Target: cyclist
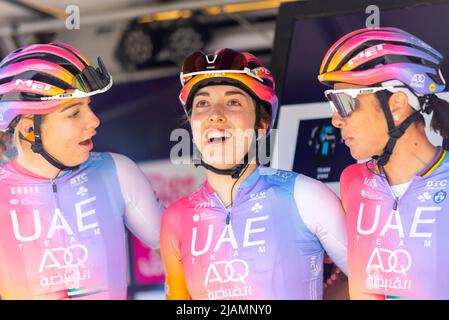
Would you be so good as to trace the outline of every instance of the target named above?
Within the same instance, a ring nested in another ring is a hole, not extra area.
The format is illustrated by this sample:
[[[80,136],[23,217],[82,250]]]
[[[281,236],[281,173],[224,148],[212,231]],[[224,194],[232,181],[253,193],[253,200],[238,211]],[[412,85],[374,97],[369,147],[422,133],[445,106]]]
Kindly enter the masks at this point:
[[[323,259],[324,249],[342,270],[346,272],[346,235],[343,210],[336,195],[321,182],[293,172],[272,169],[258,164],[256,149],[261,138],[267,135],[273,127],[278,107],[278,101],[274,90],[275,82],[271,73],[258,58],[249,53],[242,53],[229,49],[220,49],[208,55],[196,52],[186,58],[182,67],[180,99],[191,125],[194,143],[201,154],[200,164],[207,169],[207,179],[196,192],[172,204],[163,215],[161,231],[161,251],[166,273],[166,295],[168,299],[321,299],[323,287]]]
[[[161,210],[150,184],[134,162],[123,155],[91,152],[93,145],[92,139],[100,122],[90,108],[90,96],[107,91],[112,86],[112,79],[99,57],[97,69],[76,49],[66,44],[53,42],[49,44],[37,44],[17,49],[0,62],[0,131],[8,132],[17,150],[17,156],[0,168],[0,275],[0,295],[2,299],[125,299],[127,292],[127,265],[125,224],[135,234],[152,248],[158,249]]]
[[[431,127],[445,138],[449,137],[449,103],[436,95],[445,89],[445,81],[441,72],[443,57],[439,52],[415,36],[397,28],[374,28],[356,30],[339,39],[326,53],[321,66],[319,81],[333,88],[324,92],[334,111],[332,118],[333,125],[341,129],[342,136],[353,157],[358,160],[375,158],[367,162],[352,165],[345,169],[341,176],[341,198],[347,217],[348,239],[348,265],[350,297],[356,299],[449,299],[449,281],[443,276],[449,262],[445,249],[449,240],[447,230],[449,223],[449,201],[445,199],[448,192],[449,162],[446,151],[440,146],[434,146],[426,136],[424,114],[433,112]]]

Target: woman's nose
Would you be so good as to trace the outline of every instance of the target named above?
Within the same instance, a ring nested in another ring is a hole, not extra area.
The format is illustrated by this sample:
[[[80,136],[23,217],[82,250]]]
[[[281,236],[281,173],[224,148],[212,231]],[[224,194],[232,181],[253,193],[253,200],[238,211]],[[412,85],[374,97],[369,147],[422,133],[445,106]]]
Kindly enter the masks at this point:
[[[90,112],[89,121],[87,127],[88,129],[92,129],[91,128],[95,129],[99,126],[101,121],[99,119],[91,109]]]
[[[212,107],[211,112],[209,116],[209,121],[212,122],[220,122],[222,123],[226,121],[226,118],[223,111],[224,106],[220,103],[217,103]]]
[[[345,124],[345,118],[341,117],[338,112],[334,112],[332,115],[332,125],[337,128],[342,128]]]

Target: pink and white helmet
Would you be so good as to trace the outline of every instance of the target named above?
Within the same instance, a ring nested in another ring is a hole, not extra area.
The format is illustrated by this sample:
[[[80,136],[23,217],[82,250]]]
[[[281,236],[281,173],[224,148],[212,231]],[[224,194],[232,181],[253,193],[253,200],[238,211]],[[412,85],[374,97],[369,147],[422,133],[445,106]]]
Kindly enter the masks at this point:
[[[327,52],[321,64],[318,80],[329,87],[338,82],[367,86],[387,86],[389,81],[399,81],[417,96],[436,93],[443,91],[445,87],[445,81],[440,69],[443,59],[442,54],[423,41],[411,34],[400,29],[383,27],[384,28],[367,28],[354,31],[340,38]]]
[[[71,99],[89,96],[106,91],[112,86],[112,79],[100,57],[98,57],[98,67],[94,68],[90,62],[79,52],[71,46],[63,43],[54,42],[47,44],[36,44],[17,49],[4,58],[0,63],[0,131],[7,130],[13,119],[20,115],[47,114],[58,108],[62,103],[61,99]]]

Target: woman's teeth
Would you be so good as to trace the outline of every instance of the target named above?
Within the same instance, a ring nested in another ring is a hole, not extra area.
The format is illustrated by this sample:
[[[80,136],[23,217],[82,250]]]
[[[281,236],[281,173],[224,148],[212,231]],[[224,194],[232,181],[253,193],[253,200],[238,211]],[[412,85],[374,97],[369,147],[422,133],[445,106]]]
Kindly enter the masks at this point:
[[[207,132],[206,138],[207,138],[209,142],[222,142],[231,137],[232,136],[231,133],[224,131],[225,132],[217,131],[212,131],[208,133]]]

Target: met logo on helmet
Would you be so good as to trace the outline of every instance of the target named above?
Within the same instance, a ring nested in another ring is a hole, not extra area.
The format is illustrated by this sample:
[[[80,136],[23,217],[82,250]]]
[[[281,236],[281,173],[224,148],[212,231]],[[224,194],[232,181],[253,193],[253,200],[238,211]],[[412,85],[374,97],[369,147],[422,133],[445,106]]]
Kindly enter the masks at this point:
[[[359,53],[353,58],[348,61],[348,65],[351,66],[353,65],[355,61],[360,59],[367,58],[371,57],[378,54],[382,49],[383,51],[383,44],[379,44],[375,46],[373,46]]]
[[[51,86],[47,84],[43,84],[43,83],[28,79],[28,80],[17,79],[14,84],[15,86],[19,86],[24,85],[29,87],[33,89],[33,90],[42,91],[47,91],[51,89]]]

